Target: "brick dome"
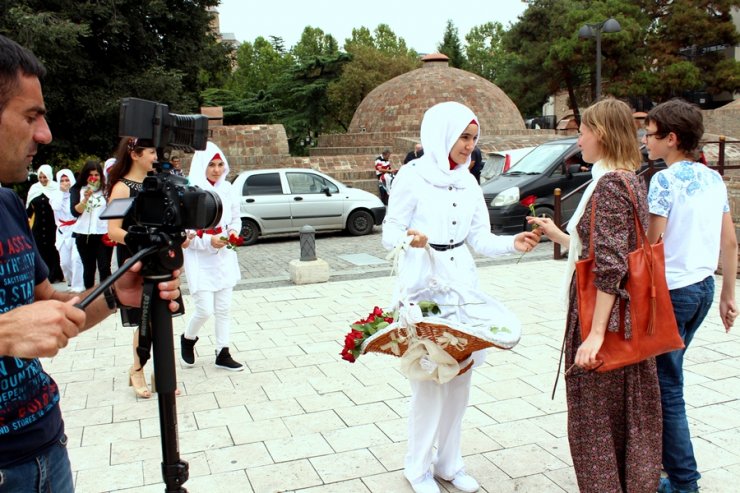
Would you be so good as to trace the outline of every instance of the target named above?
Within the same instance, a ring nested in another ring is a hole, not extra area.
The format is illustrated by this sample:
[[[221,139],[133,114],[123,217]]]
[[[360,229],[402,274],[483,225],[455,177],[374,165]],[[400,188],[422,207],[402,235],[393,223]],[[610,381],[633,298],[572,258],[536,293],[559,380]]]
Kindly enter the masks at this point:
[[[373,132],[409,132],[415,135],[419,134],[421,121],[425,111],[435,104],[447,101],[457,101],[470,107],[480,120],[482,137],[503,131],[508,132],[525,130],[525,124],[517,108],[511,100],[498,86],[479,76],[463,70],[449,67],[447,56],[438,53],[423,57],[424,65],[420,68],[396,77],[382,84],[369,93],[357,108],[347,133]]]

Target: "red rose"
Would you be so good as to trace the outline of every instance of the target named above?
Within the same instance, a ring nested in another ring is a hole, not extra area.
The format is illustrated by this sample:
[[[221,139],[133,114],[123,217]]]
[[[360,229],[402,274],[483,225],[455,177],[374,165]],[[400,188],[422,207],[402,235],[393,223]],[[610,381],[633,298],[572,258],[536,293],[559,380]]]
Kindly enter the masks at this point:
[[[525,207],[529,208],[534,205],[537,198],[535,195],[530,195],[521,200],[519,203]]]
[[[383,314],[383,313],[382,309],[377,306],[375,306],[373,310],[372,315],[378,316],[382,316]]]
[[[393,323],[393,318],[391,317],[385,317],[384,319],[388,324]]]
[[[343,360],[353,363],[355,362],[355,358],[351,352],[346,350],[343,350],[340,354]]]

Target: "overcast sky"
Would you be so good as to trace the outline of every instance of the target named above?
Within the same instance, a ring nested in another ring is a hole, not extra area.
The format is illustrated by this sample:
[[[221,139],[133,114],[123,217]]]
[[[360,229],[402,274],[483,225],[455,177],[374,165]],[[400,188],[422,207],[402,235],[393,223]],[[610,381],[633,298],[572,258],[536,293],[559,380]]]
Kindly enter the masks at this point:
[[[501,22],[505,27],[514,22],[527,6],[522,0],[468,0],[458,3],[453,0],[371,0],[367,2],[315,0],[222,0],[219,8],[221,31],[225,33],[233,33],[238,41],[253,41],[258,35],[267,38],[271,35],[282,37],[287,49],[297,43],[304,28],[308,25],[319,28],[335,37],[341,47],[351,35],[352,29],[364,26],[372,31],[381,23],[388,24],[396,35],[405,39],[407,46],[421,53],[436,52],[436,47],[442,40],[447,20],[451,19],[458,30],[460,40],[465,43],[464,37],[472,27],[491,21]]]

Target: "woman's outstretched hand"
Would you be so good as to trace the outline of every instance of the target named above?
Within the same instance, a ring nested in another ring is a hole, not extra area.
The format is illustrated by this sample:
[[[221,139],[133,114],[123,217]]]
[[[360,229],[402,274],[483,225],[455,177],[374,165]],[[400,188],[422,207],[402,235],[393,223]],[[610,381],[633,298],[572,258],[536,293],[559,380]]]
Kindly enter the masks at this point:
[[[410,243],[410,247],[421,248],[425,247],[428,241],[428,237],[424,234],[418,231],[410,228],[407,232],[407,236],[413,236],[413,240]]]
[[[540,235],[545,234],[552,240],[566,247],[567,248],[569,244],[569,235],[561,230],[554,222],[552,219],[544,217],[539,217],[527,216],[526,219],[528,224],[536,227],[535,231],[538,231]]]

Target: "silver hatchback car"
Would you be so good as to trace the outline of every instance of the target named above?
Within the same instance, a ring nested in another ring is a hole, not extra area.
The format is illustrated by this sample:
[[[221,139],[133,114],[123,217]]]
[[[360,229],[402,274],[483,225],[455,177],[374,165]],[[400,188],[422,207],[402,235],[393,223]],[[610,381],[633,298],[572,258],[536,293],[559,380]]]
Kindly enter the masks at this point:
[[[315,170],[296,168],[281,168],[244,171],[233,180],[235,191],[241,195],[241,215],[242,227],[241,234],[246,245],[255,243],[260,236],[282,233],[296,233],[306,224],[318,230],[346,230],[353,235],[365,235],[373,231],[373,225],[381,225],[387,209],[377,196],[366,191],[349,187],[334,179]]]

